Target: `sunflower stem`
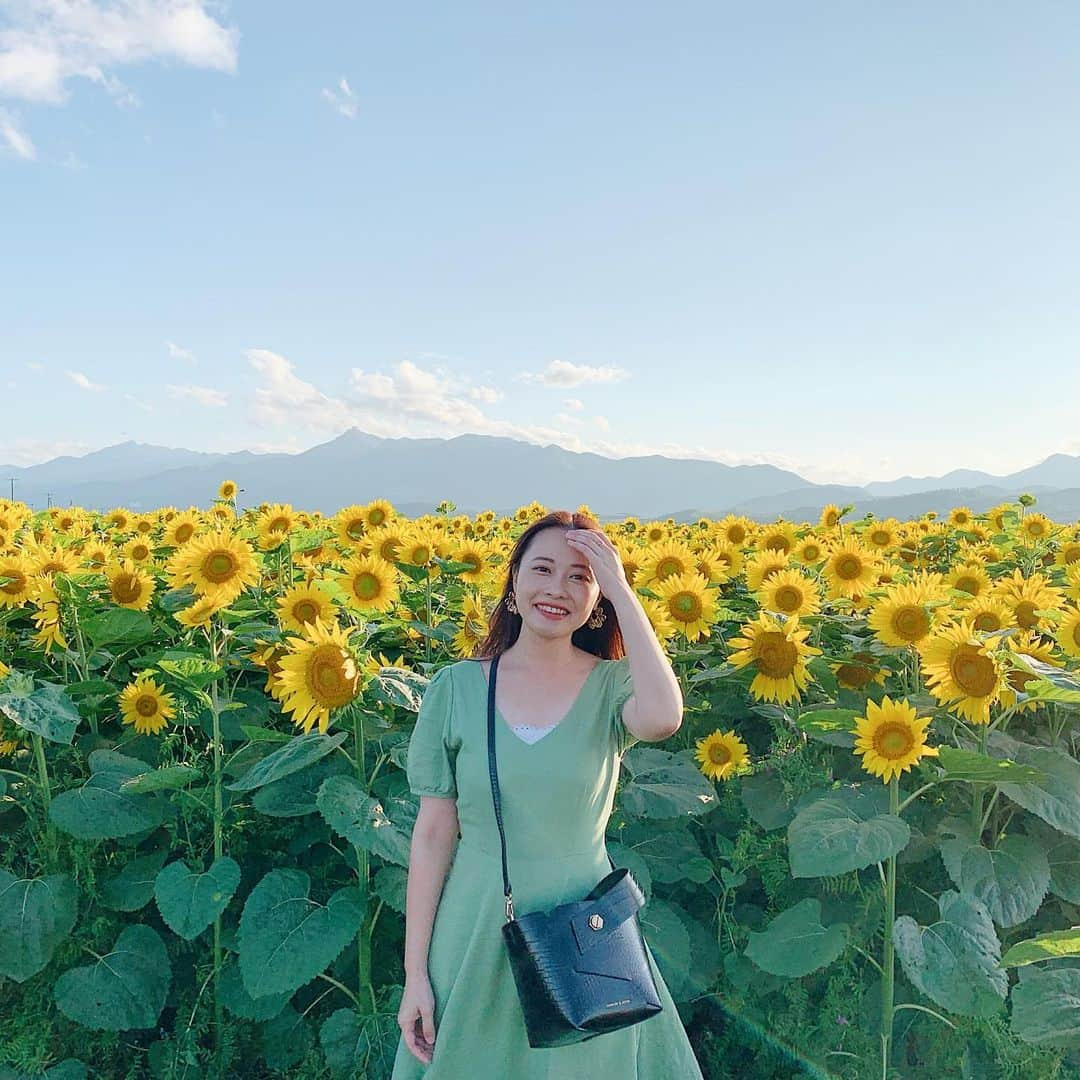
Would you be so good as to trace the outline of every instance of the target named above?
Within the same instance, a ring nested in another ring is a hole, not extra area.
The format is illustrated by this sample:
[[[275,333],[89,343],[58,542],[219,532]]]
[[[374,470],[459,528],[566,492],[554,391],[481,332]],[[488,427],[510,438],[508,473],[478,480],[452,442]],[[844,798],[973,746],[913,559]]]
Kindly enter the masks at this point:
[[[41,735],[35,732],[32,737],[44,815],[46,848],[49,868],[55,866],[56,858],[55,833],[50,817],[51,789],[44,747],[44,742]]]
[[[983,790],[985,785],[978,783],[972,783],[972,792],[971,823],[974,842],[978,843],[982,834],[983,824]],[[979,751],[985,757],[987,750],[987,725],[981,725],[979,729]]]
[[[895,922],[896,890],[896,854],[888,858],[885,886],[885,918],[882,975],[882,1004],[881,1027],[882,1057],[882,1080],[888,1080],[890,1065],[894,1008],[894,959],[893,926]],[[899,788],[897,775],[892,775],[889,784],[890,815],[899,815]]]
[[[378,1010],[371,975],[371,937],[369,875],[367,851],[359,845],[353,845],[357,864],[358,887],[361,895],[361,907],[362,915],[357,933],[358,996],[356,1002],[362,1013],[366,1011],[361,1003],[365,996],[370,999],[372,1015]],[[364,758],[363,711],[355,702],[352,707],[354,743],[354,762],[357,778],[363,790],[368,790],[364,770]]]
[[[223,852],[222,747],[220,725],[220,707],[218,697],[218,679],[214,678],[210,685],[212,722],[214,811],[213,818],[214,860],[221,859]],[[220,990],[220,978],[222,954],[221,935],[221,918],[220,913],[214,919],[213,936],[214,1037],[215,1056],[219,1065],[222,1046],[222,1004]],[[212,663],[216,666],[219,659],[219,644],[215,617],[210,617],[209,632]]]

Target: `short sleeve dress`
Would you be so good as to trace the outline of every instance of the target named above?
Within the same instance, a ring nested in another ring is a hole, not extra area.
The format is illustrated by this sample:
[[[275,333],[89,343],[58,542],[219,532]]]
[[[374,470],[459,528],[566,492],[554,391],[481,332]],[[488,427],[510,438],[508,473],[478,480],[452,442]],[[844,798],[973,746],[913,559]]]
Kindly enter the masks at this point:
[[[435,1002],[436,1038],[430,1066],[418,1061],[400,1038],[391,1080],[602,1080],[704,1080],[675,1005],[646,941],[646,950],[664,1010],[643,1022],[564,1047],[530,1048],[501,929],[505,921],[500,841],[492,800],[487,757],[487,677],[478,660],[460,660],[440,669],[428,684],[408,747],[407,776],[412,793],[456,798],[460,836],[436,912],[428,956],[428,971]],[[496,751],[509,874],[517,915],[583,898],[610,869],[605,841],[623,753],[638,741],[622,724],[620,709],[633,692],[628,658],[597,661],[570,710],[553,730],[532,744],[520,739],[496,710]]]

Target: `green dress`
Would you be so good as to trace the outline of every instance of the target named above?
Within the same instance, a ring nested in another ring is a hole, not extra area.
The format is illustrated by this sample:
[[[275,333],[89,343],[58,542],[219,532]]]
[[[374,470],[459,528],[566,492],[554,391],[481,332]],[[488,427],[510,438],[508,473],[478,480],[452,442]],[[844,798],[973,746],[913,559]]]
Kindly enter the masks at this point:
[[[494,814],[487,759],[487,678],[478,660],[460,660],[438,670],[427,687],[408,748],[407,777],[413,794],[456,797],[460,836],[433,923],[427,966],[434,997],[436,1035],[431,1065],[422,1064],[400,1038],[391,1080],[608,1080],[704,1080],[675,1005],[646,942],[646,950],[664,1010],[643,1022],[564,1047],[530,1048],[502,933],[505,916],[499,833]],[[638,741],[621,723],[621,706],[633,692],[628,658],[598,661],[562,722],[533,744],[522,741],[496,711],[496,752],[509,875],[517,915],[583,898],[611,870],[604,841],[623,753]]]

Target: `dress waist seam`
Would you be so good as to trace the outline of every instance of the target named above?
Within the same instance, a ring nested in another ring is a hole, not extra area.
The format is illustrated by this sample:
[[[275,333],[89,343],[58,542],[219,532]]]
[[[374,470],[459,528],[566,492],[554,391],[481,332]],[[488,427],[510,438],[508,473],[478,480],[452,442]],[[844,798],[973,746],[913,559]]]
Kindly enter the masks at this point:
[[[546,862],[544,863],[567,861],[584,857],[606,856],[606,847],[602,846],[600,848],[592,847],[579,851],[531,857],[519,855],[510,850],[508,844],[507,859],[509,863]],[[468,841],[463,837],[458,840],[458,847],[471,851],[495,860],[501,863],[502,855],[500,850],[491,852]]]

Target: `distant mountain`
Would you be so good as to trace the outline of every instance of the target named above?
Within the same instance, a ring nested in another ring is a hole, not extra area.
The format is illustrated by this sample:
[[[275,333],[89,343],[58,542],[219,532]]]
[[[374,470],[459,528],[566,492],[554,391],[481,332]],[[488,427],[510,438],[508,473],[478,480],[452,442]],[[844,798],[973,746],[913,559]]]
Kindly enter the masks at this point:
[[[354,428],[302,453],[206,453],[128,441],[78,458],[66,456],[26,468],[0,467],[4,494],[9,476],[15,479],[15,497],[34,507],[71,504],[104,511],[118,505],[143,511],[166,505],[207,507],[225,477],[241,486],[240,507],[265,502],[287,502],[296,507],[330,514],[347,505],[385,497],[408,517],[429,513],[444,499],[454,502],[459,512],[473,515],[487,508],[505,514],[532,500],[567,510],[585,502],[606,521],[629,516],[690,521],[734,512],[756,520],[817,520],[823,505],[854,503],[856,519],[867,512],[906,519],[932,509],[941,514],[960,504],[979,512],[1028,490],[1038,496],[1038,509],[1059,520],[1080,519],[1080,458],[1057,454],[1037,465],[1005,477],[958,469],[939,478],[910,478],[858,486],[814,484],[792,472],[768,465],[731,466],[716,462],[653,455],[618,459],[472,433],[451,438],[382,438]]]

